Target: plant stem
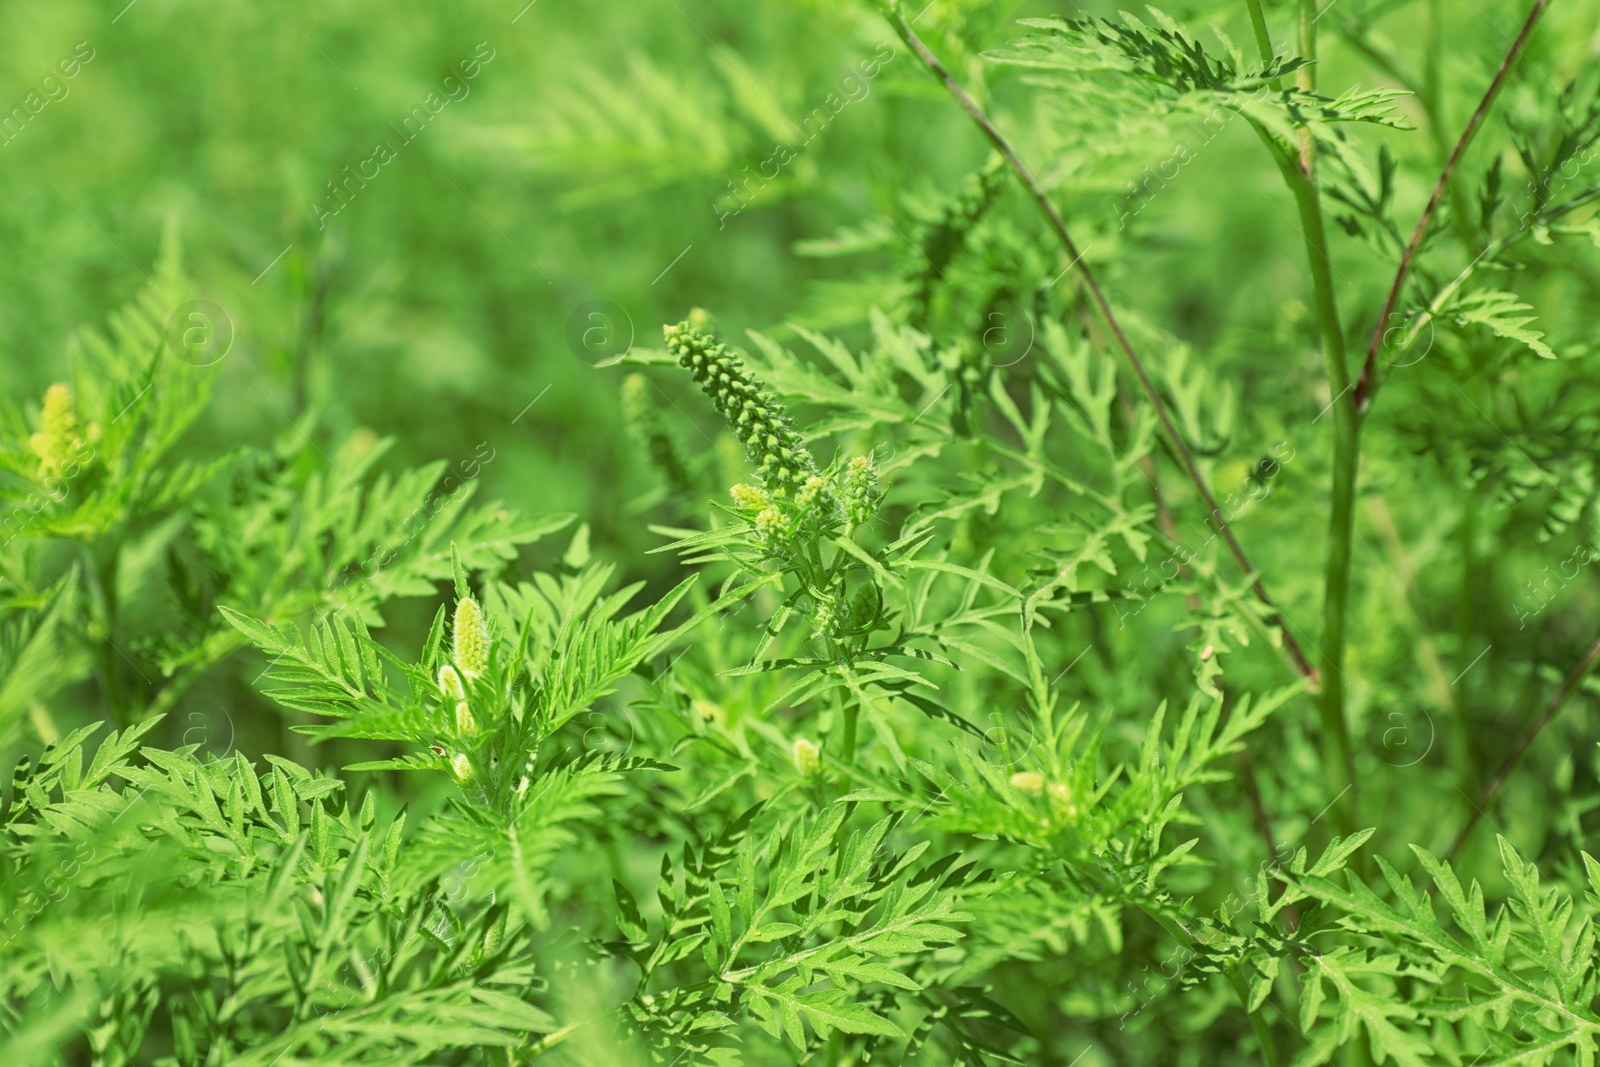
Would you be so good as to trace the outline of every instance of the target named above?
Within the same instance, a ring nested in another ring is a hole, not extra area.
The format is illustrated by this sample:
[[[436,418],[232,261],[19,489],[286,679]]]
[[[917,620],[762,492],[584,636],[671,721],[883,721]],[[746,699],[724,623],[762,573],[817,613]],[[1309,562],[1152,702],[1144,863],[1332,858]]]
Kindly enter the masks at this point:
[[[1443,19],[1439,0],[1428,0],[1428,42],[1425,56],[1420,101],[1430,120],[1431,133],[1443,158],[1445,150],[1444,146],[1442,76]]]
[[[1264,128],[1252,123],[1265,141],[1297,203],[1312,276],[1316,310],[1334,417],[1334,444],[1332,494],[1324,601],[1324,623],[1321,649],[1322,684],[1320,714],[1325,770],[1329,788],[1335,792],[1334,818],[1340,836],[1348,836],[1358,825],[1353,751],[1345,717],[1343,663],[1346,640],[1355,494],[1358,469],[1360,416],[1353,396],[1341,322],[1333,283],[1330,252],[1316,177],[1315,142],[1308,127],[1301,127],[1299,161],[1291,159]],[[1316,53],[1316,6],[1313,0],[1301,0],[1300,47],[1302,56],[1314,61]],[[1297,87],[1308,94],[1315,91],[1315,62],[1297,70]],[[1262,43],[1270,53],[1270,40]]]
[[[1322,653],[1321,725],[1331,789],[1350,788],[1334,811],[1341,836],[1347,836],[1357,828],[1358,791],[1355,787],[1354,757],[1345,716],[1345,680],[1342,672],[1346,642],[1350,576],[1352,567],[1354,504],[1359,461],[1360,418],[1351,388],[1343,335],[1333,286],[1329,248],[1314,174],[1297,175],[1293,185],[1303,220],[1329,385],[1333,394],[1334,442],[1332,494],[1325,584]],[[1302,164],[1315,158],[1302,153]]]
[[[1493,105],[1524,46],[1551,0],[1536,0],[1519,34],[1510,48],[1442,170],[1398,267],[1370,341],[1364,364],[1356,386],[1356,402],[1359,410],[1366,411],[1377,389],[1376,362],[1412,264],[1453,173]]]
[[[1263,64],[1270,64],[1273,58],[1273,49],[1260,0],[1246,0],[1255,37]],[[1271,83],[1274,90],[1281,90],[1281,80],[1274,78]]]
[[[967,113],[1006,162],[1044,215],[1070,261],[1069,266],[1078,266],[1086,289],[1155,411],[1174,452],[1216,523],[1230,550],[1252,584],[1252,590],[1262,603],[1271,609],[1285,647],[1301,674],[1315,680],[1318,674],[1305,657],[1284,618],[1234,534],[1190,452],[1169,415],[1140,358],[1123,329],[1101,287],[1069,233],[1059,212],[998,129],[914,32],[897,5],[884,3],[883,10],[898,34]]]
[[[1265,845],[1268,863],[1276,867],[1276,851],[1270,817],[1264,806],[1248,747],[1241,747],[1236,755],[1239,778],[1251,805],[1254,824]],[[1153,502],[1156,508],[1158,526],[1168,541],[1176,543],[1180,538],[1160,486],[1159,475],[1152,456],[1148,453],[1140,458],[1140,465],[1151,488]],[[1118,396],[1130,426],[1134,419],[1132,401],[1118,390]],[[1292,929],[1299,927],[1298,911],[1291,904],[1284,912]],[[1201,604],[1197,593],[1190,593],[1187,599],[1191,610],[1198,616],[1201,611]],[[1179,564],[1178,574],[1188,577],[1191,573],[1189,567]],[[1252,0],[1253,10],[1259,12],[1259,0]],[[1090,614],[1091,623],[1099,618],[1096,614]],[[1265,48],[1270,54],[1270,42]]]
[[[852,701],[843,708],[843,736],[842,740],[843,758],[853,763],[857,741],[858,703]]]
[[[1537,720],[1529,726],[1479,795],[1467,820],[1445,857],[1447,863],[1452,861],[1484,813],[1483,809],[1490,804],[1533,740],[1567,700],[1576,687],[1600,659],[1600,639],[1597,639],[1584,658],[1569,674],[1558,691],[1549,700]]]
[[[1317,53],[1316,44],[1316,23],[1318,16],[1316,0],[1300,0],[1299,40],[1300,54],[1307,63],[1296,72],[1297,88],[1309,94],[1315,91]],[[1300,145],[1300,166],[1302,173],[1308,177],[1314,176],[1315,162],[1315,143],[1309,126],[1302,126],[1299,131]]]

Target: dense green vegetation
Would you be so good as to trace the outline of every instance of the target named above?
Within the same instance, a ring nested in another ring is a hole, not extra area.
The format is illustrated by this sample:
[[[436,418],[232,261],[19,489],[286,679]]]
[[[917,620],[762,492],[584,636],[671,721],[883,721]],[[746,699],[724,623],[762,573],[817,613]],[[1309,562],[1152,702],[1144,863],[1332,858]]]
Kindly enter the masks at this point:
[[[1600,6],[1575,0],[1196,0],[1125,13],[1112,4],[674,1],[656,6],[64,3],[0,9],[0,234],[0,770],[0,1044],[8,1064],[217,1064],[1593,1064],[1600,1035],[1595,927],[1600,629],[1600,403],[1593,321],[1600,302]]]

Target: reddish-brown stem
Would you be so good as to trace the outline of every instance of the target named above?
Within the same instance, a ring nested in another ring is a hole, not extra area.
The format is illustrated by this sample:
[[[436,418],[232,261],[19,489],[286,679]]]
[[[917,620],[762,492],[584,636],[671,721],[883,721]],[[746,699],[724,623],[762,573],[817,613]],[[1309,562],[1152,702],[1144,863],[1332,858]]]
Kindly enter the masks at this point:
[[[1447,863],[1454,858],[1477,823],[1483,816],[1485,808],[1491,803],[1508,776],[1514,769],[1534,739],[1554,716],[1570,696],[1572,692],[1600,659],[1600,639],[1597,640],[1585,657],[1564,681],[1561,687],[1545,706],[1540,716],[1524,733],[1514,748],[1495,772],[1475,803],[1466,823],[1455,840],[1445,858]]]
[[[1300,674],[1315,681],[1319,675],[1304,656],[1287,623],[1234,534],[1152,382],[1143,363],[1123,329],[1098,282],[1069,233],[1059,212],[1001,133],[917,35],[897,8],[885,12],[902,39],[947,89],[1005,160],[1030,197],[1045,215],[1054,234],[1069,258],[1069,270],[1073,265],[1080,269],[1085,287],[1157,415],[1171,447],[1209,511],[1233,556],[1252,582],[1252,591],[1272,612],[1288,654]]]
[[[1365,412],[1377,390],[1376,362],[1389,330],[1388,323],[1394,312],[1414,260],[1455,169],[1493,105],[1522,49],[1551,0],[1536,0],[1524,24],[1445,164],[1403,255],[1371,338],[1363,367],[1355,386],[1354,397],[1358,411]]]

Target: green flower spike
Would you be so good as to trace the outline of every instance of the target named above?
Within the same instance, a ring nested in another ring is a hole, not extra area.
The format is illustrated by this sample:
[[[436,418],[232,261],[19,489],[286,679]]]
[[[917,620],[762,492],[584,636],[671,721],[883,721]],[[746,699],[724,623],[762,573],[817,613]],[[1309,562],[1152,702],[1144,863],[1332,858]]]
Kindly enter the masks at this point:
[[[742,510],[755,511],[759,512],[770,506],[771,497],[765,490],[746,484],[740,483],[731,487],[730,493],[736,507]]]
[[[786,538],[793,530],[793,521],[776,507],[767,507],[757,515],[755,524],[758,535],[769,544],[779,542]]]
[[[818,472],[815,460],[793,428],[781,402],[747,371],[742,361],[712,335],[696,325],[692,319],[663,328],[669,350],[690,373],[746,447],[748,457],[766,489],[778,496],[793,493]]]
[[[466,679],[471,680],[478,678],[487,670],[489,639],[486,623],[481,609],[472,597],[464,597],[458,601],[454,615],[452,656],[455,666]]]
[[[813,631],[820,636],[835,639],[839,637],[843,623],[835,598],[822,594],[818,596],[817,605],[812,620]]]
[[[813,475],[806,480],[797,493],[795,499],[796,507],[802,518],[815,517],[825,520],[835,512],[836,504],[827,481],[819,475]]]
[[[462,736],[469,737],[476,735],[479,729],[477,721],[471,712],[467,701],[461,700],[455,704],[455,721],[457,733]]]
[[[691,467],[680,453],[674,439],[666,432],[657,409],[657,402],[652,398],[649,380],[643,374],[633,373],[623,380],[621,391],[622,412],[630,433],[648,453],[653,463],[673,487],[684,490],[692,489],[695,482]]]

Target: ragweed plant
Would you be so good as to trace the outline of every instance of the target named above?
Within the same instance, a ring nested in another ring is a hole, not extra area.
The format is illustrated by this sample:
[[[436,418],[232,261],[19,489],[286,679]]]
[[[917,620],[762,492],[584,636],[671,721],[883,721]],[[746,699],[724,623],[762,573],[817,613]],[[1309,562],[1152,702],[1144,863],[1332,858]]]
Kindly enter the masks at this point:
[[[723,11],[712,67],[652,51],[573,80],[563,104],[441,134],[438,163],[463,146],[526,180],[588,179],[558,202],[683,220],[681,197],[713,189],[707,229],[640,293],[715,306],[680,321],[580,379],[616,417],[581,440],[591,495],[527,440],[573,442],[577,417],[538,394],[461,453],[413,467],[421,443],[379,436],[391,408],[322,387],[341,346],[371,344],[377,315],[344,314],[335,254],[294,249],[281,269],[307,297],[292,345],[251,338],[233,362],[199,367],[171,323],[198,295],[169,242],[145,289],[0,410],[0,734],[10,785],[0,796],[0,1044],[19,1064],[878,1064],[1592,1064],[1597,1046],[1600,756],[1580,711],[1595,699],[1599,479],[1590,329],[1600,127],[1591,10],[1539,0],[1463,14],[1436,0],[1283,4],[1214,0],[1114,19],[1103,5],[1011,23],[1006,6],[940,2]],[[756,301],[740,248],[786,266],[829,258],[814,284]],[[423,444],[448,439],[447,391],[428,381]],[[407,329],[419,353],[447,348],[470,393],[470,346]],[[479,475],[489,472],[516,508],[478,499]],[[238,417],[253,392],[265,424]]]

